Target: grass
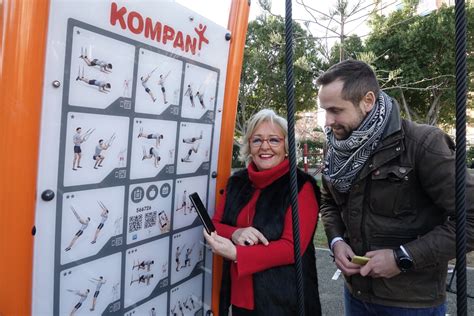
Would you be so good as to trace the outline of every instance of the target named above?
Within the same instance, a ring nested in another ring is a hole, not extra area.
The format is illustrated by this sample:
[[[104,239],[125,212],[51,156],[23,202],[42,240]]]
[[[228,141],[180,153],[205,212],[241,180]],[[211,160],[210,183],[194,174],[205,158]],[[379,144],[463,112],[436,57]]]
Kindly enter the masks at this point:
[[[319,220],[318,223],[317,227],[316,232],[313,239],[313,244],[316,246],[314,247],[323,248],[328,248],[328,244],[326,234],[325,234],[323,225],[321,220]]]

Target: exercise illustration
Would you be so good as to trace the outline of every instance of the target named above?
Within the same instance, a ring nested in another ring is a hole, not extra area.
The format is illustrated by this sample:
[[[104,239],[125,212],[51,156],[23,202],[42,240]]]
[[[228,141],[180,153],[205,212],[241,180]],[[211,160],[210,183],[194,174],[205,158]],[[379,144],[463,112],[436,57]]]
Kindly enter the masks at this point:
[[[104,225],[108,218],[109,211],[102,201],[97,201],[102,211],[101,212],[100,217],[101,215],[101,220],[97,228],[92,241],[91,240],[91,244],[95,244],[99,234]]]
[[[85,77],[84,74],[84,68],[82,68],[82,74],[81,72],[81,68],[79,68],[79,74],[76,79],[76,81],[80,81],[84,82],[89,85],[93,86],[97,86],[99,91],[105,93],[106,93],[110,92],[111,86],[112,85],[108,82],[95,79],[90,79]]]
[[[141,83],[146,92],[151,98],[154,103],[156,100],[156,98],[151,90],[148,86],[148,81],[154,72],[157,68],[156,66],[151,72],[144,76],[142,76],[140,77]]]
[[[123,97],[130,97],[131,95],[130,85],[131,79],[124,79],[123,84]]]
[[[191,265],[191,259],[190,257],[192,253],[193,249],[195,245],[194,243],[191,247],[186,249],[185,258],[184,264],[183,267],[190,267]]]
[[[181,303],[179,299],[178,302],[178,307],[180,311],[181,315],[182,316],[184,315],[183,308]]]
[[[95,59],[90,59],[87,55],[87,49],[81,47],[81,54],[79,58],[81,58],[88,66],[93,67],[97,66],[100,71],[106,73],[111,73],[113,68],[112,64],[105,61],[94,58]]]
[[[77,211],[75,210],[73,206],[70,206],[70,207],[76,218],[81,225],[80,229],[78,230],[73,238],[69,244],[65,249],[66,252],[70,250],[72,250],[71,249],[77,240],[83,233],[88,226],[90,221],[90,217],[88,217],[85,219],[81,218]]]
[[[114,234],[117,235],[121,234],[122,228],[122,216],[118,217],[120,218],[115,219],[114,224]]]
[[[189,207],[188,206],[188,197],[187,190],[184,190],[183,193],[182,198],[182,202],[180,207],[175,210],[177,212],[183,210],[183,215],[186,215]]]
[[[170,310],[171,313],[169,313],[173,316],[178,316],[177,311],[176,313],[177,304],[175,304]]]
[[[206,107],[204,103],[204,93],[200,93],[198,90],[196,93],[196,97],[197,97],[201,105],[202,109],[205,109]]]
[[[170,310],[170,314],[173,316],[183,316],[184,314],[184,307],[187,311],[186,312],[190,311],[191,312],[197,308],[199,307],[199,305],[195,303],[195,299],[193,299],[193,296],[199,300],[199,298],[192,294],[188,295],[183,301],[183,297],[182,297],[178,300],[177,301]]]
[[[162,277],[166,276],[168,272],[168,262],[166,262],[168,261],[164,262],[161,266]]]
[[[177,246],[176,249],[175,253],[176,269],[177,273],[179,271],[181,267],[181,263],[180,258],[182,252],[185,245],[181,246]]]
[[[195,307],[194,301],[192,295],[188,296],[183,302],[184,307],[190,311],[192,311],[196,308]]]
[[[139,275],[138,279],[133,280],[133,277],[130,283],[130,287],[133,283],[137,282],[138,284],[143,283],[147,285],[147,286],[150,284],[150,280],[155,276],[152,274],[146,274],[142,275]]]
[[[157,148],[152,146],[147,151],[144,146],[142,147],[143,151],[143,155],[142,160],[149,159],[153,159],[154,163],[154,165],[157,169],[159,166],[159,162],[161,159],[159,152]]]
[[[154,139],[156,142],[155,146],[158,147],[159,147],[161,139],[165,138],[164,137],[163,134],[155,133],[144,133],[143,128],[144,127],[140,127],[138,137],[139,138]]]
[[[145,270],[145,268],[147,272],[149,272],[151,268],[151,265],[154,264],[154,260],[142,260],[144,261],[139,261],[131,267],[133,271],[136,267],[137,269],[138,270]]]
[[[184,138],[182,139],[183,143],[191,145],[185,157],[181,158],[181,162],[192,162],[191,158],[192,152],[197,153],[199,149],[200,143],[203,137],[203,132],[201,131],[199,137]]]
[[[75,172],[78,168],[82,168],[81,164],[80,166],[80,161],[82,157],[82,153],[81,144],[85,142],[91,135],[95,130],[96,129],[88,129],[83,135],[82,132],[82,128],[77,126],[76,131],[76,132],[73,137],[74,149],[74,153],[73,164],[72,168]]]
[[[193,91],[190,84],[188,84],[187,88],[184,95],[189,97],[190,103],[191,103],[191,107],[195,107],[194,100],[194,98]]]
[[[94,311],[95,309],[97,298],[100,292],[101,287],[106,283],[106,280],[102,277],[104,276],[100,276],[97,280],[97,278],[92,278],[90,281],[96,284],[96,287],[95,292],[93,296],[92,307],[91,305],[90,311]]]
[[[119,299],[120,295],[120,282],[116,282],[112,287],[112,301],[115,301]]]
[[[166,90],[164,85],[167,77],[168,77],[171,72],[170,70],[166,75],[160,74],[158,82],[158,85],[161,86],[161,89],[163,97],[164,104],[166,104],[168,103],[166,97]]]
[[[73,316],[79,309],[87,298],[91,290],[87,289],[83,292],[82,292],[78,290],[72,290],[68,289],[67,291],[71,292],[80,297],[80,298],[77,304],[75,305],[70,314],[70,316]]]
[[[127,148],[124,148],[120,150],[117,156],[118,160],[118,167],[125,167],[126,165],[126,156]]]
[[[102,153],[104,151],[108,149],[112,144],[116,137],[116,136],[115,132],[112,135],[106,142],[102,139],[99,140],[98,144],[95,149],[95,152],[93,156],[93,160],[95,160],[94,169],[98,169],[98,167],[102,167],[102,162],[104,161],[105,157]]]

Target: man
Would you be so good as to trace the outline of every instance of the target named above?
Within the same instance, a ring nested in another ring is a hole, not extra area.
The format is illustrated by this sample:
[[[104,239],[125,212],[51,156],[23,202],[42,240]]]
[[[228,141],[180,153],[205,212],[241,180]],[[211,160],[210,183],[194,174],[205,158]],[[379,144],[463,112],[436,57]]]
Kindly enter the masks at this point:
[[[94,311],[96,306],[97,298],[99,295],[101,288],[106,282],[106,280],[102,277],[104,276],[100,276],[97,280],[97,278],[92,278],[91,281],[95,283],[96,283],[96,288],[95,292],[93,296],[92,307],[91,305],[90,311]]]
[[[80,229],[78,230],[69,244],[65,249],[66,252],[71,250],[71,249],[80,236],[84,233],[85,230],[88,226],[90,222],[90,217],[85,218],[85,219],[80,216],[73,206],[70,206],[71,209],[77,220],[81,225]]]
[[[168,77],[171,71],[169,71],[165,76],[162,74],[160,74],[159,78],[158,85],[161,86],[161,89],[163,97],[164,104],[167,104],[168,102],[166,98],[166,90],[164,85],[165,85],[166,78]]]
[[[88,129],[84,134],[80,134],[82,133],[82,129],[81,127],[77,127],[76,129],[76,133],[73,135],[74,151],[73,167],[71,168],[75,171],[77,171],[77,168],[82,168],[82,166],[80,166],[80,162],[82,157],[82,153],[81,144],[86,141],[95,130],[96,129]]]
[[[108,143],[104,143],[104,139],[100,139],[97,146],[95,148],[95,152],[93,156],[93,160],[95,160],[94,169],[98,169],[98,167],[102,167],[102,163],[105,158],[105,156],[101,153],[106,150],[110,147],[110,140]]]
[[[444,133],[436,127],[418,124],[401,119],[397,102],[380,90],[374,73],[368,65],[359,61],[347,60],[333,66],[318,78],[320,107],[326,110],[326,130],[328,145],[323,173],[323,188],[321,213],[326,232],[336,264],[345,276],[345,315],[445,315],[445,289],[448,260],[455,257],[455,147],[453,141]],[[469,252],[474,246],[474,179],[468,176],[466,188],[468,245]],[[369,262],[363,266],[350,261],[355,255],[369,257]]]
[[[83,76],[78,76],[76,79],[76,81],[82,81],[88,84],[93,86],[97,86],[99,91],[105,93],[106,93],[110,92],[111,86],[111,84],[105,81],[98,80],[94,79],[89,79]]]
[[[100,232],[104,226],[108,218],[109,211],[108,209],[103,202],[99,201],[98,202],[98,203],[101,209],[101,215],[100,213],[101,220],[97,228],[92,241],[91,240],[91,244],[95,244],[97,240],[98,236]]]
[[[151,90],[148,86],[148,81],[153,73],[156,69],[155,67],[149,74],[140,77],[141,83],[146,92],[151,98],[154,103],[156,100],[156,98]]]
[[[191,107],[195,107],[193,95],[193,92],[190,84],[188,84],[187,89],[188,90],[186,90],[184,95],[189,97],[191,105]]]
[[[85,290],[87,291],[81,292],[78,290],[72,290],[68,289],[69,292],[72,292],[81,298],[79,300],[78,302],[74,307],[70,314],[70,316],[73,316],[79,309],[87,298],[90,291],[91,290],[87,289]]]

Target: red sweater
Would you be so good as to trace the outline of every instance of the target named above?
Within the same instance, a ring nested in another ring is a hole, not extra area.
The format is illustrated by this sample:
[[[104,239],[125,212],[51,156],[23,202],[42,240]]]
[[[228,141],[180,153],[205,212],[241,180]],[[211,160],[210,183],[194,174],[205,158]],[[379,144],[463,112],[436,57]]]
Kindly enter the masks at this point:
[[[231,304],[241,308],[254,310],[253,274],[270,268],[294,263],[293,237],[291,205],[286,212],[283,232],[280,240],[270,241],[268,246],[261,244],[250,246],[244,246],[236,245],[237,251],[237,262],[231,263],[230,273],[231,279]],[[249,165],[248,170],[250,180],[256,188],[252,198],[240,213],[237,219],[236,227],[220,223],[223,217],[224,207],[226,198],[225,194],[214,214],[213,221],[219,235],[230,239],[235,230],[252,225],[257,200],[262,190],[289,171],[289,163],[286,158],[281,164],[269,170],[258,171],[253,163]],[[298,205],[300,230],[301,254],[312,240],[312,234],[317,222],[319,207],[311,184],[307,182],[298,194]]]

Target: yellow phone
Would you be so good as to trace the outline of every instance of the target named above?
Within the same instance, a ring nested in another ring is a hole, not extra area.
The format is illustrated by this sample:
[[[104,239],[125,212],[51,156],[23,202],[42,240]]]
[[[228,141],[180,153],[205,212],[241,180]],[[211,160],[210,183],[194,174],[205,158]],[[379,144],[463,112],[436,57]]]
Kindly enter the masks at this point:
[[[351,262],[360,265],[365,265],[370,259],[370,258],[363,256],[354,256],[353,258],[352,256]]]

